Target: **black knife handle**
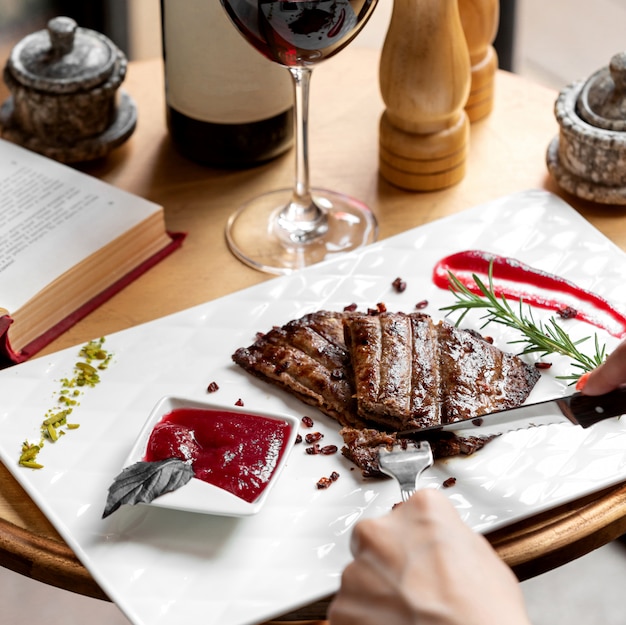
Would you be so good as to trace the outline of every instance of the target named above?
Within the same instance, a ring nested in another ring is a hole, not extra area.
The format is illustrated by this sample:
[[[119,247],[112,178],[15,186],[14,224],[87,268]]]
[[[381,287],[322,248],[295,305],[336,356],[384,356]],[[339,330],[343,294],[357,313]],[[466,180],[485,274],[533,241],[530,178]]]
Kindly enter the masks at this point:
[[[578,393],[573,395],[570,399],[568,407],[573,417],[578,424],[584,428],[587,428],[596,423],[606,419],[626,414],[626,387],[621,387],[604,395],[592,396],[585,395]]]

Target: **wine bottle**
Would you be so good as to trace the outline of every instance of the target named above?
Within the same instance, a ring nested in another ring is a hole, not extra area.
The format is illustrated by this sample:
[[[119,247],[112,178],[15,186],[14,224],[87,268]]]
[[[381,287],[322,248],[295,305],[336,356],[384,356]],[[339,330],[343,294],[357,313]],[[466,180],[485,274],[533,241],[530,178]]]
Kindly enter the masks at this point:
[[[263,57],[236,31],[218,0],[161,0],[161,10],[167,123],[171,138],[178,151],[191,160],[214,167],[235,168],[251,167],[276,157],[289,149],[293,141],[293,96],[290,76],[287,70]]]

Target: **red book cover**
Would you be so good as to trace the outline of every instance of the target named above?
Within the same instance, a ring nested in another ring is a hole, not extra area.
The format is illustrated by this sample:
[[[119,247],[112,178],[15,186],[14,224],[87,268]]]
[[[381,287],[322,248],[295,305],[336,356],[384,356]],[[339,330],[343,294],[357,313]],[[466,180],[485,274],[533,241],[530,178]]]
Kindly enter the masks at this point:
[[[53,326],[18,352],[11,347],[7,331],[14,320],[8,315],[0,316],[0,368],[2,368],[25,361],[42,349],[56,338],[106,301],[175,250],[180,247],[185,237],[185,233],[170,233],[171,242],[165,247],[87,302],[65,318]]]

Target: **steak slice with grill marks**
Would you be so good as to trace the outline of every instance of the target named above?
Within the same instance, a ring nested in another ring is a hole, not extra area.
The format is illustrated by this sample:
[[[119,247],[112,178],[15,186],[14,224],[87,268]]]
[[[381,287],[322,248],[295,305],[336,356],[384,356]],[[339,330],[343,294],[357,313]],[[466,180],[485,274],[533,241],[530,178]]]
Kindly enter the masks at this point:
[[[232,357],[235,362],[251,374],[285,389],[306,403],[315,407],[344,425],[362,427],[366,425],[357,415],[350,372],[350,357],[344,342],[343,320],[349,313],[319,311],[290,322],[261,336],[250,347],[238,349]]]
[[[517,356],[504,352],[487,342],[475,333],[461,330],[450,324],[442,321],[438,325],[442,395],[442,423],[448,423],[478,416],[494,411],[515,407],[523,404],[540,376],[539,370],[525,363]]]
[[[539,372],[516,356],[503,352],[474,333],[459,329],[444,321],[434,324],[430,317],[422,313],[385,313],[369,316],[355,316],[344,319],[346,344],[351,355],[358,414],[365,421],[389,431],[418,428],[479,416],[495,410],[521,405],[525,400],[539,378]]]
[[[393,431],[425,427],[440,423],[441,389],[436,328],[427,314],[382,313],[370,316],[354,316],[344,320],[346,344],[350,353],[359,415],[363,418]]]

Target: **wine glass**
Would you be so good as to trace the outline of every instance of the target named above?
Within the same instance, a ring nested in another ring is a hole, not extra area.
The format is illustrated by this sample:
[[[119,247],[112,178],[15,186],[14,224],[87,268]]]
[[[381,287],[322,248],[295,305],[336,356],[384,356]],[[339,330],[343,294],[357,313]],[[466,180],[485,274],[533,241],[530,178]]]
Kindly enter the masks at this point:
[[[278,274],[287,273],[373,242],[377,235],[376,219],[368,207],[357,199],[330,190],[311,188],[309,178],[308,151],[308,120],[309,86],[313,66],[343,49],[360,31],[374,10],[378,0],[220,0],[231,20],[243,36],[264,56],[288,69],[293,79],[295,99],[295,140],[296,162],[294,188],[268,192],[247,202],[229,218],[226,228],[226,239],[231,250],[241,261],[261,271]]]

